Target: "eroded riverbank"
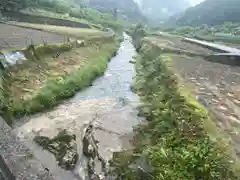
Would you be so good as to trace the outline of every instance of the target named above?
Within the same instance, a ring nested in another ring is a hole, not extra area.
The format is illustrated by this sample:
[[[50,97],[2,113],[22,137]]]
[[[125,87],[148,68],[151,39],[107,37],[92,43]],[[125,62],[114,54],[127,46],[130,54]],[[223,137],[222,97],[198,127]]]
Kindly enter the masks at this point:
[[[74,179],[90,179],[88,176],[88,159],[82,155],[83,144],[82,141],[87,127],[91,124],[94,129],[92,133],[95,139],[98,143],[99,154],[106,162],[112,158],[112,153],[124,149],[129,148],[130,145],[126,139],[131,138],[132,130],[132,126],[139,124],[141,120],[137,116],[137,112],[136,108],[139,102],[138,97],[132,92],[130,87],[134,73],[134,66],[130,62],[136,53],[129,36],[124,35],[124,40],[121,44],[116,56],[110,62],[107,70],[105,74],[94,82],[91,87],[87,88],[78,94],[68,102],[65,103],[46,113],[39,114],[31,117],[26,120],[21,124],[16,124],[14,130],[18,135],[33,152],[33,153],[52,174],[55,179],[63,180]],[[34,136],[43,136],[51,139],[63,130],[67,130],[68,133],[76,136],[77,149],[79,156],[78,161],[75,167],[72,171],[67,171],[60,168],[54,156],[46,150],[44,150],[33,143]],[[101,165],[98,160],[95,164],[94,169],[96,173],[99,177],[104,176]]]

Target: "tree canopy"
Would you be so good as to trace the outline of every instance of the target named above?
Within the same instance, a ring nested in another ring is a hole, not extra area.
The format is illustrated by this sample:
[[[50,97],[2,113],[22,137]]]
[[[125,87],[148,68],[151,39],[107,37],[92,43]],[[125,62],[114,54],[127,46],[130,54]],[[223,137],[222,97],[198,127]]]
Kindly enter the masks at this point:
[[[16,11],[24,7],[25,7],[25,0],[1,0],[0,3],[0,10],[9,11]]]
[[[195,26],[203,24],[207,24],[212,26],[215,25],[222,24],[225,22],[230,22],[239,23],[240,21],[240,0],[207,0],[194,7],[190,8],[184,13],[183,14],[171,20],[175,19],[177,25],[183,26],[187,25]]]

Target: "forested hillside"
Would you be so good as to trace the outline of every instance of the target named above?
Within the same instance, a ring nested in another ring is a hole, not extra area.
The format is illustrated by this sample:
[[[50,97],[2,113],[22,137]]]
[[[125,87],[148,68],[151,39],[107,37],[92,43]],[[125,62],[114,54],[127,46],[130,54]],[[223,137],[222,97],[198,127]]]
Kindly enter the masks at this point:
[[[235,23],[240,22],[240,0],[207,0],[194,7],[188,9],[186,12],[179,16],[172,18],[172,22],[173,21],[175,20],[177,25],[184,26],[188,25],[193,26],[204,24],[213,25],[223,24],[225,22],[229,21]]]
[[[90,0],[86,3],[88,7],[96,9],[102,12],[112,13],[116,16],[121,19],[128,19],[131,21],[145,20],[144,19],[144,18],[137,3],[136,3],[132,0],[123,0],[119,1],[113,0]]]
[[[169,1],[163,0],[140,0],[141,8],[142,12],[150,19],[159,20],[164,20],[170,16],[172,15],[183,11],[191,5],[185,0],[167,0]]]
[[[145,22],[145,19],[141,12],[139,7],[137,3],[132,0],[124,0],[120,1],[110,0],[0,0],[0,9],[4,11],[17,11],[23,8],[41,8],[59,13],[69,14],[74,17],[86,19],[86,17],[92,19],[100,18],[104,17],[105,20],[107,15],[111,15],[115,20],[119,20],[132,23],[140,20]]]

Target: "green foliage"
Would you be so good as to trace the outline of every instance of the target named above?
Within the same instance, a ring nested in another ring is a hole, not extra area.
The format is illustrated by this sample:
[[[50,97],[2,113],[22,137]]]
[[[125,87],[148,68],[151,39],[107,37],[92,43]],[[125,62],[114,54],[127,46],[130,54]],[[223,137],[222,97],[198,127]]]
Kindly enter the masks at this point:
[[[88,8],[83,8],[84,14],[83,18],[90,21],[91,22],[95,24],[101,24],[102,26],[111,28],[115,30],[121,30],[122,28],[122,24],[121,26],[120,22],[116,21],[112,15],[110,14],[105,13],[101,13],[98,11],[94,9]]]
[[[152,174],[156,180],[197,180],[201,179],[208,180],[237,180],[231,168],[230,160],[227,154],[227,149],[212,141],[205,131],[203,123],[210,120],[206,110],[194,100],[188,98],[179,87],[177,79],[170,69],[170,62],[166,55],[158,57],[160,50],[156,47],[152,45],[144,44],[140,50],[141,56],[136,65],[137,74],[134,88],[139,94],[143,103],[140,109],[144,109],[144,115],[148,121],[148,125],[142,126],[135,129],[137,136],[144,137],[137,139],[141,142],[138,148],[139,156],[146,156],[153,169]],[[122,174],[127,173],[128,180],[137,175],[127,169],[123,170]]]
[[[27,7],[37,8],[41,8],[52,12],[64,14],[64,16],[68,17],[68,16],[80,19],[84,19],[91,22],[95,24],[100,24],[104,27],[107,28],[111,28],[115,30],[120,30],[122,29],[122,25],[113,17],[113,15],[105,13],[102,13],[94,9],[84,7],[79,5],[82,3],[75,4],[75,1],[59,0],[50,0],[52,1],[46,0],[27,0]],[[45,13],[44,12],[43,17]]]
[[[26,6],[29,7],[43,7],[47,8],[52,9],[56,12],[59,13],[65,13],[69,12],[71,8],[74,4],[73,2],[64,0],[50,0],[52,1],[48,0],[26,0]]]
[[[146,36],[147,34],[147,33],[142,22],[138,22],[133,28],[130,33],[133,39],[133,43],[136,49],[138,50],[140,47],[140,45],[142,38]]]
[[[174,32],[171,33],[175,34],[182,35],[190,34],[194,32],[194,28],[189,26],[186,26],[182,27],[176,28]]]
[[[23,1],[21,0],[1,0],[0,3],[0,10],[9,11],[16,11],[24,7],[25,5],[25,4],[24,0]]]
[[[145,19],[141,12],[140,8],[134,0],[123,0],[119,1],[113,0],[89,0],[87,4],[87,7],[95,9],[101,12],[109,13],[119,20],[123,22],[129,21],[130,22],[135,22],[139,20],[143,20]]]
[[[213,25],[217,25],[222,24],[225,22],[230,22],[239,23],[240,21],[240,13],[239,9],[240,5],[240,1],[238,0],[206,0],[199,4],[186,10],[186,12],[181,15],[177,15],[175,19],[177,25],[185,26],[188,25],[195,26],[203,24]]]

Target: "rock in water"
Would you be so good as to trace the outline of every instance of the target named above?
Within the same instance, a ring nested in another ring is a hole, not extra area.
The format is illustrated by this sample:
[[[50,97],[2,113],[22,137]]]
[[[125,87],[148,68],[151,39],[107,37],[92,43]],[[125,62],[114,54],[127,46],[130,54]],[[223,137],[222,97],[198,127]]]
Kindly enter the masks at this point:
[[[59,166],[67,170],[71,170],[74,169],[79,157],[77,151],[76,136],[74,135],[69,135],[66,130],[63,130],[55,137],[51,139],[47,137],[41,136],[36,136],[34,139],[35,142],[42,147],[55,155],[57,161]]]

